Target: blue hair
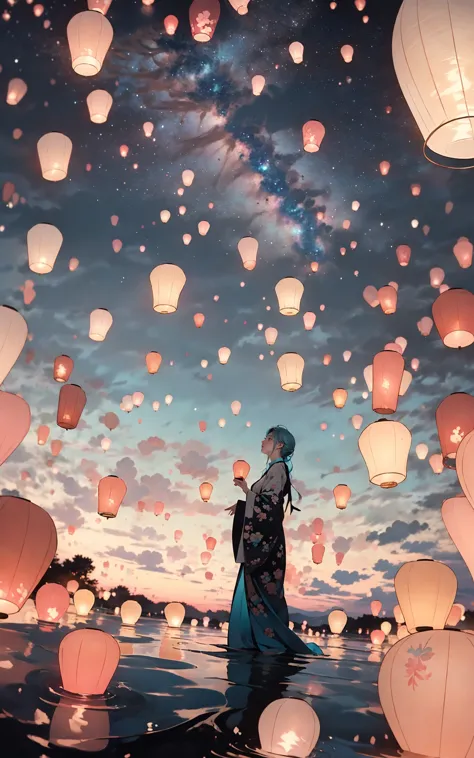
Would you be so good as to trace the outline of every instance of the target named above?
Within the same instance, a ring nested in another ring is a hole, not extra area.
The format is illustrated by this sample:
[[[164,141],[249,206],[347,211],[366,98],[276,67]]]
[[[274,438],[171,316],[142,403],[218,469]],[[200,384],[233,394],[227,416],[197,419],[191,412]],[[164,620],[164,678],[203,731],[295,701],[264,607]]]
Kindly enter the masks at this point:
[[[293,435],[286,427],[279,425],[276,426],[272,427],[267,431],[267,436],[271,434],[275,443],[283,443],[281,450],[281,457],[286,464],[290,472],[293,470],[292,459],[294,452],[296,443]]]

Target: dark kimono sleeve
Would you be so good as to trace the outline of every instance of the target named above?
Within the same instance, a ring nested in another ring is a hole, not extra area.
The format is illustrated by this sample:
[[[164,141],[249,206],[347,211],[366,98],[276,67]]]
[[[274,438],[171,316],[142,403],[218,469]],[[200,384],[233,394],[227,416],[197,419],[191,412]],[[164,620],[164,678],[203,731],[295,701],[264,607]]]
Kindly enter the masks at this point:
[[[283,463],[277,463],[272,466],[260,481],[262,489],[259,495],[249,490],[246,501],[246,516],[244,520],[243,542],[245,566],[251,571],[262,567],[282,535],[283,508],[284,492],[287,476],[285,467]]]

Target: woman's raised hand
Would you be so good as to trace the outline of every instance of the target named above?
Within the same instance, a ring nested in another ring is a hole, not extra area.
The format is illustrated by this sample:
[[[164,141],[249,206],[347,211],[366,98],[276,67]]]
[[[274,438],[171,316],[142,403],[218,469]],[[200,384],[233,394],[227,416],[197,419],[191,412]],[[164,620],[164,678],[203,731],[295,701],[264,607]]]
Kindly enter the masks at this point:
[[[247,483],[245,479],[239,478],[234,478],[233,482],[235,486],[240,487],[245,494],[249,493],[249,489]]]
[[[225,509],[226,513],[227,511],[229,515],[232,516],[235,514],[237,506],[236,503],[228,508]]]

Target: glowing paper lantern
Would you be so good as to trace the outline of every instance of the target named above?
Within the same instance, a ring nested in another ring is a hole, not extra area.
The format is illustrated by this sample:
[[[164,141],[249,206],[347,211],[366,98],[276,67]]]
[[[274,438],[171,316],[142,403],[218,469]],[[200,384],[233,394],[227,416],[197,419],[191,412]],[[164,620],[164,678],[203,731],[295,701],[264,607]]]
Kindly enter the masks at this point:
[[[181,626],[185,616],[185,607],[181,603],[173,602],[166,605],[164,610],[164,614],[167,621],[169,627],[174,628],[178,628]]]
[[[98,514],[108,519],[116,517],[120,506],[127,492],[127,488],[125,482],[120,478],[114,475],[109,475],[100,480],[98,486]]]
[[[106,90],[94,90],[87,96],[87,103],[91,122],[99,124],[102,124],[106,122],[113,102],[112,96]]]
[[[75,429],[79,421],[87,400],[86,394],[80,386],[75,384],[66,384],[60,389],[57,414],[57,425],[62,428],[68,430]]]
[[[117,668],[120,658],[120,647],[117,641],[110,635],[100,630],[87,628],[73,631],[66,635],[61,641],[59,648],[59,665],[63,688],[68,692],[85,696],[100,695],[104,694]]]
[[[388,175],[391,166],[390,162],[386,161],[382,161],[379,165],[379,169],[382,176],[384,176]]]
[[[404,624],[405,619],[404,618],[403,614],[399,605],[395,605],[393,611],[394,617],[397,624]]]
[[[463,439],[458,448],[456,458],[456,469],[459,481],[466,497],[474,508],[474,471],[473,467],[474,445],[474,432],[470,431]]]
[[[363,418],[361,415],[357,414],[352,417],[352,422],[354,429],[359,430],[363,422]]]
[[[303,136],[303,145],[305,151],[311,153],[318,152],[319,150],[325,135],[325,127],[321,122],[312,120],[305,123],[302,128]]]
[[[384,313],[388,315],[395,313],[397,306],[397,291],[394,287],[390,285],[386,285],[378,290],[378,299],[381,307]]]
[[[243,266],[245,269],[250,271],[255,269],[258,250],[258,241],[252,237],[244,237],[238,243],[237,247],[242,260]]]
[[[6,461],[22,442],[29,430],[31,422],[31,415],[29,405],[24,399],[17,395],[0,390],[0,466]]]
[[[68,592],[68,593],[73,594],[79,589],[79,583],[75,580],[69,580],[67,583],[66,588]]]
[[[56,457],[61,452],[63,445],[62,441],[60,440],[52,440],[51,443],[51,452],[54,457]]]
[[[287,277],[280,280],[275,287],[275,291],[277,296],[280,313],[287,316],[294,316],[299,312],[301,300],[304,290],[304,286],[298,279],[291,277]]]
[[[74,15],[69,22],[67,28],[67,34],[71,57],[72,67],[75,72],[82,76],[94,76],[101,70],[104,60],[113,38],[113,27],[103,14],[87,10]]]
[[[338,388],[333,391],[332,395],[334,404],[336,408],[341,409],[344,407],[347,400],[348,394],[346,390],[342,388]]]
[[[319,738],[320,732],[320,722],[312,707],[304,700],[293,698],[284,698],[271,702],[261,713],[258,724],[258,730],[262,752],[267,754],[291,756],[295,758],[307,758],[312,752]]]
[[[374,356],[372,371],[372,405],[374,412],[382,414],[389,414],[394,413],[397,409],[398,402],[404,370],[405,363],[403,357],[397,352],[390,350],[385,350],[378,353]]]
[[[458,238],[458,240],[453,249],[454,254],[457,260],[460,267],[464,269],[470,267],[472,263],[473,253],[473,245],[468,238],[464,237]]]
[[[179,22],[178,18],[173,15],[167,15],[164,20],[164,25],[166,33],[171,36],[174,35],[177,29]]]
[[[429,463],[434,473],[438,475],[442,473],[444,467],[443,464],[443,456],[440,454],[434,454],[429,458]]]
[[[325,551],[325,546],[321,543],[317,543],[312,545],[312,557],[313,563],[317,564],[317,565],[322,563]]]
[[[341,634],[347,622],[347,614],[342,610],[334,610],[329,613],[328,618],[328,624],[332,633],[335,634]]]
[[[370,482],[383,488],[393,488],[406,479],[408,455],[411,443],[411,433],[404,425],[396,421],[381,419],[365,428],[361,434],[358,442],[360,451],[366,463]]]
[[[46,571],[54,556],[57,548],[57,536],[54,522],[46,511],[28,500],[13,496],[0,496],[0,533],[2,537],[2,549],[0,553],[0,613],[16,614],[22,607]]]
[[[447,0],[437,0],[434,4],[426,0],[420,4],[417,0],[404,0],[398,15],[393,34],[392,48],[394,67],[401,89],[425,142],[424,149],[425,156],[434,163],[447,167],[457,167],[457,161],[462,161],[462,167],[472,167],[474,155],[474,139],[472,132],[473,105],[469,97],[465,97],[465,93],[470,91],[473,65],[469,38],[474,28],[469,5],[459,0],[453,4]]]
[[[122,619],[122,623],[127,626],[134,626],[140,617],[142,613],[142,606],[137,601],[133,600],[126,600],[122,605],[120,609],[120,614]]]
[[[231,354],[231,352],[230,348],[226,347],[221,347],[218,351],[218,359],[220,364],[223,365],[227,364]]]
[[[220,5],[219,0],[193,0],[189,10],[189,17],[192,35],[195,41],[203,43],[209,42],[212,38],[220,16]]]
[[[303,319],[305,330],[312,330],[316,321],[316,314],[312,312],[307,312],[303,315]]]
[[[254,75],[251,81],[252,87],[252,91],[254,96],[259,96],[262,92],[265,86],[265,77],[262,75]]]
[[[464,611],[464,606],[455,603],[452,607],[446,620],[446,626],[450,626],[452,627],[457,625],[461,619],[463,615]]]
[[[404,267],[408,265],[410,260],[411,254],[411,248],[407,245],[401,245],[397,247],[396,252],[397,258],[400,266]]]
[[[445,274],[444,270],[438,267],[430,269],[430,283],[433,288],[439,288],[444,280]]]
[[[74,592],[73,600],[77,615],[84,617],[88,615],[94,605],[95,599],[94,593],[90,590],[86,589],[81,589]]]
[[[450,537],[467,566],[474,579],[474,547],[472,537],[474,526],[474,509],[467,497],[459,496],[444,501],[441,510],[443,520]]]
[[[203,502],[209,502],[213,490],[213,486],[210,482],[205,482],[200,485],[199,489],[201,498]]]
[[[193,318],[196,328],[200,328],[203,326],[205,319],[205,315],[201,313],[196,313]]]
[[[267,344],[271,346],[271,345],[275,344],[278,335],[278,331],[276,328],[270,327],[265,330],[265,337]]]
[[[231,403],[231,408],[233,415],[237,416],[240,412],[241,408],[241,402],[236,400]]]
[[[206,236],[210,228],[210,223],[207,221],[203,220],[198,223],[198,230],[200,235],[202,236]]]
[[[107,309],[99,308],[91,312],[90,317],[90,322],[89,337],[91,340],[99,342],[104,341],[113,322],[113,318],[110,312]]]
[[[466,290],[453,288],[446,291],[439,295],[432,306],[433,319],[440,337],[445,345],[452,348],[462,348],[471,345],[474,341],[474,294]]]
[[[9,81],[6,99],[7,104],[12,105],[16,105],[22,100],[26,93],[28,88],[26,84],[22,79],[18,78],[14,78]]]
[[[334,488],[333,493],[335,499],[336,507],[341,510],[343,510],[346,508],[351,495],[351,490],[347,485],[343,484],[339,484]]]
[[[44,425],[42,425],[38,428],[37,433],[37,441],[39,446],[43,446],[47,442],[49,435],[50,431],[48,426]]]
[[[69,262],[69,269],[70,271],[74,271],[78,268],[79,264],[79,260],[76,258],[71,258]]]
[[[293,392],[299,390],[302,386],[303,382],[304,360],[298,353],[285,353],[277,360],[277,366],[280,376],[281,388],[286,391]]]
[[[146,361],[147,369],[149,374],[156,374],[161,366],[162,360],[162,356],[157,352],[153,351],[146,354]]]
[[[110,431],[111,431],[118,427],[120,422],[118,416],[112,412],[107,412],[104,417],[100,419]]]
[[[234,478],[246,479],[249,473],[250,469],[250,465],[244,460],[236,460],[233,465],[233,474]]]
[[[412,633],[426,629],[443,629],[452,606],[457,587],[456,577],[453,571],[446,565],[437,561],[425,559],[404,564],[397,573],[394,580],[397,597],[408,631]]]
[[[36,592],[35,603],[39,621],[57,624],[68,608],[70,599],[68,590],[62,585],[54,583],[46,583]]]
[[[304,51],[304,47],[302,43],[296,41],[289,44],[289,52],[291,56],[294,63],[299,64],[303,62]]]
[[[377,646],[381,646],[385,640],[385,632],[381,629],[376,629],[378,630],[373,630],[370,634],[370,638],[373,645]]]
[[[109,438],[105,437],[104,436],[101,440],[101,447],[104,452],[106,452],[110,449],[112,442]]]
[[[474,397],[466,393],[461,392],[448,395],[438,406],[436,413],[436,421],[444,465],[450,468],[456,468],[456,453],[461,442],[474,428]]]
[[[43,178],[49,181],[59,181],[65,179],[72,151],[72,142],[66,135],[56,132],[50,132],[42,136],[37,143],[37,149]]]
[[[34,226],[28,231],[27,238],[28,258],[29,268],[34,272],[40,274],[47,274],[52,270],[63,241],[63,236],[59,230],[54,226],[50,224],[41,223]]]
[[[68,355],[62,355],[55,358],[53,368],[53,376],[54,380],[60,383],[63,383],[68,381],[73,370],[74,366],[74,362]]]
[[[169,406],[171,404],[173,400],[173,396],[171,394],[167,394],[165,397],[165,404]]]
[[[143,130],[146,137],[149,138],[152,136],[154,129],[154,124],[151,122],[144,122],[143,126]]]
[[[423,336],[429,336],[433,326],[433,320],[429,317],[423,317],[417,324],[418,329]]]
[[[374,308],[378,306],[379,304],[378,294],[378,290],[372,285],[368,285],[363,291],[363,298],[370,306]]]
[[[382,609],[382,605],[381,601],[377,600],[373,600],[370,605],[372,614],[375,617],[377,617]]]
[[[236,10],[239,15],[244,15],[248,13],[248,7],[250,0],[229,0],[232,7]]]
[[[174,264],[162,264],[155,267],[152,271],[150,275],[153,297],[153,309],[159,313],[164,314],[174,313],[177,310],[179,297],[186,281],[186,277],[182,269],[178,266]]]
[[[340,51],[344,61],[348,63],[352,62],[354,53],[354,48],[350,45],[345,45],[341,47],[341,51]]]
[[[139,407],[142,405],[144,398],[144,394],[141,392],[137,391],[132,394],[132,400],[133,404],[135,407]]]
[[[421,443],[416,446],[415,452],[416,450],[416,452],[417,457],[421,460],[425,460],[427,456],[429,450],[427,445],[425,443]]]
[[[88,9],[92,11],[97,11],[105,15],[110,7],[112,0],[87,0],[88,4]]]

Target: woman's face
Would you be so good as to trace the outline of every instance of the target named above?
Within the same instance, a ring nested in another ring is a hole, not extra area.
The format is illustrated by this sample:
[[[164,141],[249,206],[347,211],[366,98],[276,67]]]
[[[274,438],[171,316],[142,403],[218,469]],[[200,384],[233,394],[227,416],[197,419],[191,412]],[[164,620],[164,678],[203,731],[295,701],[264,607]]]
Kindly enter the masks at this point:
[[[275,446],[275,442],[272,433],[269,433],[261,443],[261,450],[264,455],[270,456],[274,452]],[[277,443],[277,447],[282,447],[281,443]]]

